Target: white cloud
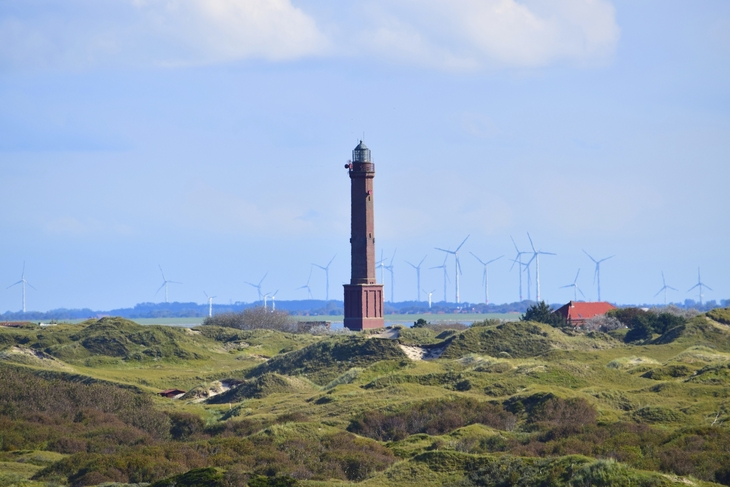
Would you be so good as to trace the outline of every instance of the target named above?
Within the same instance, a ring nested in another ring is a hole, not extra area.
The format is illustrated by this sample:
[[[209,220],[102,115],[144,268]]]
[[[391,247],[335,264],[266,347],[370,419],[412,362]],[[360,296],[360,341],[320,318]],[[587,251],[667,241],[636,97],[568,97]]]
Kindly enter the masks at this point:
[[[339,55],[347,57],[373,57],[399,63],[449,70],[471,70],[483,68],[520,67],[533,68],[564,62],[580,65],[602,64],[611,59],[620,35],[613,5],[607,0],[367,0],[332,7],[335,15],[320,22],[296,5],[297,0],[100,0],[36,0],[34,8],[24,6],[23,0],[12,0],[0,14],[0,68],[72,68],[103,65],[119,66],[196,65],[254,58],[281,61],[321,55]]]
[[[327,40],[320,32],[313,18],[291,4],[290,0],[112,0],[101,2],[94,0],[61,1],[46,0],[37,2],[46,8],[26,10],[21,6],[6,10],[0,18],[0,66],[6,68],[74,68],[101,65],[176,65],[203,64],[250,58],[285,60],[318,54],[327,49]]]
[[[513,0],[372,0],[362,11],[371,24],[359,37],[363,48],[395,60],[450,69],[482,67],[540,67],[556,62],[570,62],[580,64],[593,64],[605,62],[613,54],[620,32],[615,20],[615,8],[605,0],[535,0],[524,2]]]

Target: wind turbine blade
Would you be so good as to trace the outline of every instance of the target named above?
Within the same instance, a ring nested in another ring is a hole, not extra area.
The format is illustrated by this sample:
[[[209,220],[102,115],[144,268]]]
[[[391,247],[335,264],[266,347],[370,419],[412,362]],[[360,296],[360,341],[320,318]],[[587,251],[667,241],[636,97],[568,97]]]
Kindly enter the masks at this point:
[[[167,281],[165,282],[171,283],[182,284],[182,282],[172,281]]]
[[[662,288],[653,296],[655,297],[662,293],[665,290],[666,286]]]
[[[516,252],[517,252],[519,256],[520,252],[512,236],[510,236],[510,238],[512,242]]]
[[[561,286],[560,288],[571,288],[575,286],[574,284],[570,284],[570,285]]]
[[[529,266],[536,257],[537,254],[535,252],[532,257],[532,258],[525,264]]]
[[[460,275],[463,275],[463,273],[460,266],[460,262],[457,256],[456,260],[456,264]]]
[[[22,283],[23,282],[22,280],[17,282],[13,284],[12,284],[5,289],[8,289],[14,286]]]
[[[24,260],[23,265],[21,277],[22,280],[24,278],[24,274],[26,263]],[[699,274],[699,269],[698,271],[698,276]]]
[[[156,296],[159,292],[159,291],[165,287],[166,282],[163,282],[163,284],[158,289],[155,294]]]
[[[418,267],[408,261],[404,261],[415,269],[419,268]]]
[[[244,282],[249,285],[250,285],[255,288],[258,288],[259,286],[255,284],[245,281]]]
[[[584,294],[576,284],[576,288],[581,295],[585,298],[585,295]]]
[[[337,254],[335,254],[332,259],[331,259],[327,265],[328,268],[330,265],[334,260]]]
[[[322,265],[314,264],[313,265],[323,270],[327,270],[326,267],[320,266]]]
[[[537,253],[545,255],[557,255],[556,253],[540,251],[537,252]]]
[[[158,264],[158,266],[161,272],[163,279],[163,281],[166,281],[166,279],[163,271],[161,267],[162,266]]]
[[[670,286],[665,286],[666,288],[671,290],[678,291],[677,289]]]
[[[458,252],[459,249],[463,246],[466,241],[470,236],[471,235],[467,235],[467,236],[462,242],[456,249],[454,252]]]
[[[700,286],[699,282],[698,284],[695,285],[689,289],[688,290],[687,292],[689,292],[696,288]]]
[[[663,271],[661,271],[662,278],[663,284],[666,287],[665,277]]]
[[[26,284],[31,288],[35,290],[38,290],[28,282],[26,280]]]
[[[472,252],[470,251],[469,253],[477,260],[483,265],[487,265],[488,264],[484,262],[477,256]]]
[[[263,282],[266,277],[267,277],[268,273],[268,270],[259,282],[259,287]]]
[[[500,256],[487,262],[485,265],[487,265],[500,259],[504,257],[504,255]]]
[[[607,257],[601,260],[597,262],[600,263],[601,263],[614,257],[616,255],[611,255],[613,256]]]
[[[580,269],[579,269],[574,280],[574,284],[576,283],[580,272]]]
[[[419,263],[418,267],[420,267],[427,257],[428,256],[424,256],[424,257]]]
[[[585,254],[595,263],[598,263],[594,258],[583,249],[582,249]]]
[[[443,251],[449,253],[454,253],[449,250],[447,250],[440,248],[434,248],[437,250]]]
[[[712,291],[714,290],[710,287],[704,284],[702,284],[702,286]]]
[[[530,242],[530,244],[532,248],[534,253],[538,252],[535,249],[533,242],[529,233],[530,232],[527,232],[528,238]]]

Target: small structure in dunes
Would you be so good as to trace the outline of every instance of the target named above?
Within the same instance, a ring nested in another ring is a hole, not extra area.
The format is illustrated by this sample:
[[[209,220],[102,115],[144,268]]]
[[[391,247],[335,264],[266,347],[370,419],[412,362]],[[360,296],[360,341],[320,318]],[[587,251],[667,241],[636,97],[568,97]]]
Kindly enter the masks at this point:
[[[565,320],[567,324],[578,327],[584,325],[586,321],[596,316],[602,315],[611,310],[617,307],[607,302],[576,302],[570,301],[570,302],[554,311],[553,313],[560,316]]]

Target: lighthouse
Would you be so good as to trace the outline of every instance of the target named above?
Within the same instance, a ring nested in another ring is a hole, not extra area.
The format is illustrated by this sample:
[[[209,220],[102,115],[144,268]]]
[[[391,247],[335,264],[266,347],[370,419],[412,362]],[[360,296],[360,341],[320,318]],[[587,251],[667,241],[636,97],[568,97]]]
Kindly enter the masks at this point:
[[[357,147],[353,150],[352,159],[346,166],[351,183],[351,276],[350,283],[344,285],[344,326],[351,330],[360,330],[384,327],[383,310],[383,285],[376,283],[374,215],[374,197],[373,184],[375,173],[375,166],[371,158],[371,152],[361,140]]]

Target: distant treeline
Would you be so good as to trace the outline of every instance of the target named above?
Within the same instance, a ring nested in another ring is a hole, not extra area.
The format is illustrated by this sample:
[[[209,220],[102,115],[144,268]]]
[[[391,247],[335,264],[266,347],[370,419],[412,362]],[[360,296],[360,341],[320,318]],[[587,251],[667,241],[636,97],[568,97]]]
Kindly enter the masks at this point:
[[[132,308],[122,308],[103,311],[86,308],[80,309],[69,309],[63,308],[42,312],[7,312],[0,315],[0,321],[43,321],[85,319],[104,316],[117,316],[131,319],[140,318],[175,318],[204,317],[208,315],[208,305],[190,302],[156,303],[138,303]],[[425,302],[407,301],[392,303],[386,302],[384,308],[386,314],[461,313],[524,313],[530,306],[535,305],[534,301],[525,300],[520,302],[497,304],[454,303],[442,302],[434,303],[430,309]],[[299,316],[340,316],[344,313],[343,302],[338,300],[298,300],[286,301],[282,300],[276,302],[277,309]],[[673,303],[677,307],[705,312],[718,307],[730,307],[730,299],[721,300],[719,304],[713,300],[702,304],[689,299],[681,303]],[[262,300],[251,303],[213,304],[214,314],[240,312],[248,308],[263,305]],[[633,304],[629,306],[652,308],[656,304]],[[552,306],[557,307],[565,303],[560,303]]]

